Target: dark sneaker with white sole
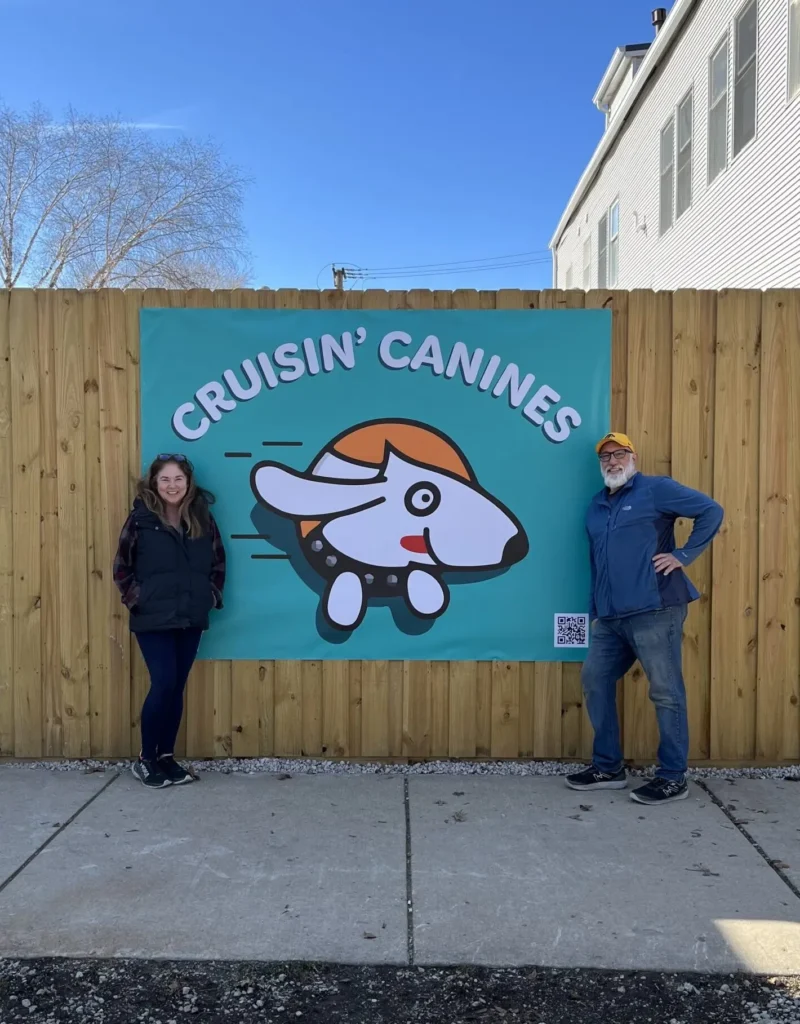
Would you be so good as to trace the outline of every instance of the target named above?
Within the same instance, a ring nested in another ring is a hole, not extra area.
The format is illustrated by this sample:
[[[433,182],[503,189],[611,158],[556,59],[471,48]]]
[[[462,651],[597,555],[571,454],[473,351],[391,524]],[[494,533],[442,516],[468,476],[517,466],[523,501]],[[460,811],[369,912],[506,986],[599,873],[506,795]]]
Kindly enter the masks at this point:
[[[654,805],[674,802],[688,798],[689,793],[686,781],[670,780],[656,777],[645,785],[631,792],[630,797],[633,801],[643,804]]]
[[[616,773],[606,773],[590,765],[588,768],[578,773],[566,776],[565,781],[567,786],[572,789],[581,791],[592,790],[618,790],[625,789],[627,785],[627,777],[625,768]]]
[[[193,782],[194,778],[189,771],[176,761],[172,755],[165,755],[159,757],[157,764],[162,771],[173,785],[179,785]]]
[[[148,788],[155,789],[165,788],[172,785],[172,782],[161,768],[158,761],[152,760],[146,760],[139,758],[132,764],[131,769],[134,776]]]

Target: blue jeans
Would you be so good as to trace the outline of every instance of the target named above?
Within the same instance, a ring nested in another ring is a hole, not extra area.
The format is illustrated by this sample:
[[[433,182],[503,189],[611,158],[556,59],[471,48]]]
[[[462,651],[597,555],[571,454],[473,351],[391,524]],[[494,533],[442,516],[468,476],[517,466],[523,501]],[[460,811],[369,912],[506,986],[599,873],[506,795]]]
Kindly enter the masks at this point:
[[[588,714],[594,730],[593,765],[604,772],[617,773],[624,765],[616,702],[617,681],[639,660],[649,680],[649,696],[655,707],[660,737],[657,776],[671,780],[683,780],[686,771],[688,756],[688,722],[681,652],[682,629],[687,613],[686,604],[622,618],[598,619],[594,625],[588,654],[582,670],[582,682]]]
[[[150,687],[141,712],[142,758],[152,760],[160,755],[173,754],[183,712],[183,696],[186,683],[197,653],[202,634],[199,627],[158,631],[148,631],[135,634],[150,676]]]

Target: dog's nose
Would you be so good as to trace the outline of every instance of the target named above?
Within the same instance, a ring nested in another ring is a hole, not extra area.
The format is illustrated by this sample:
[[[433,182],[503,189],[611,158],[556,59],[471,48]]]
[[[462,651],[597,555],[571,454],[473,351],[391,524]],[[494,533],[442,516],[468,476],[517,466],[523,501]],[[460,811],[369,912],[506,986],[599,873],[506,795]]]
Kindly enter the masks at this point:
[[[529,548],[529,543],[526,534],[521,531],[509,539],[505,546],[503,554],[503,564],[513,564],[520,561],[528,554]]]

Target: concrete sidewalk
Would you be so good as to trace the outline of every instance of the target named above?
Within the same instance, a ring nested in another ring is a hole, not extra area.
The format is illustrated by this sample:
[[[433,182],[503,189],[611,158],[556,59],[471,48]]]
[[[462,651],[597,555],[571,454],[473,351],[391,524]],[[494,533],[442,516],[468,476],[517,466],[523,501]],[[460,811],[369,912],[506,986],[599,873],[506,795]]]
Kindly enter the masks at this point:
[[[0,957],[73,956],[330,961],[344,963],[535,965],[646,970],[737,971],[800,976],[800,785],[762,780],[693,784],[690,800],[662,808],[643,808],[618,791],[587,796],[567,790],[560,778],[436,775],[425,776],[206,774],[198,784],[150,793],[125,772],[92,775],[0,766]]]

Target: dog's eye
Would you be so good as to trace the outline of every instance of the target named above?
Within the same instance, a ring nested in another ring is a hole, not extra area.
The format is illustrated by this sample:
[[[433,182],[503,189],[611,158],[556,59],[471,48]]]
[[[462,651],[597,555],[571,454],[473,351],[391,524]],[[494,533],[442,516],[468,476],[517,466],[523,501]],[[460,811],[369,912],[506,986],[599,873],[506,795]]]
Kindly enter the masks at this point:
[[[441,501],[441,495],[439,489],[432,483],[419,483],[410,488],[405,494],[405,504],[408,511],[414,515],[421,516],[429,515],[437,509]]]

